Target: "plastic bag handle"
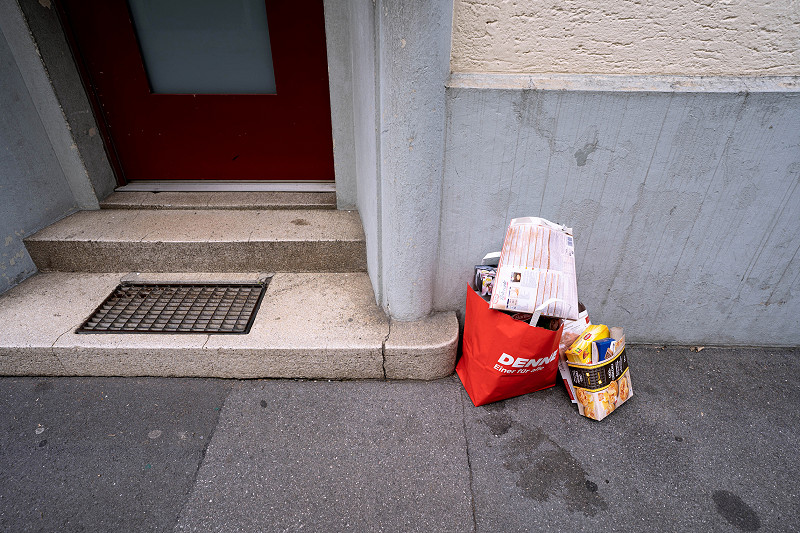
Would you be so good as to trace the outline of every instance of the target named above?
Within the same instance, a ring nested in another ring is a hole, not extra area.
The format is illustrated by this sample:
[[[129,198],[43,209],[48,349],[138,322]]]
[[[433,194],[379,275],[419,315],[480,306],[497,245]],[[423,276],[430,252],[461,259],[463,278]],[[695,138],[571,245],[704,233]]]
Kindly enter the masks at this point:
[[[530,320],[530,325],[535,326],[538,321],[540,317],[542,312],[550,305],[556,302],[560,301],[566,303],[566,301],[562,299],[558,298],[551,298],[544,302],[539,306],[535,309]]]

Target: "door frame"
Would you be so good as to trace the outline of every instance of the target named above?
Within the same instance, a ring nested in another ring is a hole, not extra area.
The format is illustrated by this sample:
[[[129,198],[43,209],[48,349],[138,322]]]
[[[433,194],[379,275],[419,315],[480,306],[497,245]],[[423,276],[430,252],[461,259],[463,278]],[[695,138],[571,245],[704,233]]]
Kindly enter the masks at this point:
[[[57,111],[72,132],[74,144],[81,158],[85,160],[91,157],[96,169],[85,177],[96,191],[109,190],[125,185],[116,155],[110,147],[109,136],[103,120],[97,120],[99,109],[91,90],[87,90],[85,68],[80,59],[72,54],[74,38],[62,20],[64,15],[58,1],[53,2],[55,9],[44,9],[36,2],[26,2],[22,0],[20,7],[61,106]],[[350,1],[323,0],[327,54],[332,131],[334,148],[334,180],[337,197],[337,204],[340,209],[356,209],[356,166],[353,104],[352,39],[362,31],[351,16]],[[99,162],[97,142],[99,137],[107,158]],[[87,111],[94,119],[94,131],[84,125]],[[74,117],[79,114],[85,119],[79,124]],[[71,58],[74,68],[64,62]]]
[[[330,84],[328,80],[323,0],[306,0],[298,4],[281,1],[264,0],[272,31],[274,69],[285,85],[283,92],[271,95],[237,94],[156,94],[146,73],[145,60],[132,23],[133,15],[125,0],[90,7],[81,0],[55,0],[62,27],[70,45],[118,185],[133,181],[210,179],[222,182],[230,180],[326,182],[334,180],[332,130],[330,122]],[[313,15],[312,28],[307,29],[303,14]],[[312,33],[303,38],[301,27]],[[197,154],[207,154],[207,160],[198,159]]]
[[[82,57],[75,52],[78,48],[77,42],[70,26],[67,22],[66,13],[60,0],[54,0],[53,4],[55,8],[61,28],[68,44],[69,52],[78,71],[82,85],[83,91],[90,104],[97,130],[101,138],[105,152],[118,186],[122,186],[126,184],[123,171],[106,123],[103,116],[99,102],[90,84],[88,70]]]

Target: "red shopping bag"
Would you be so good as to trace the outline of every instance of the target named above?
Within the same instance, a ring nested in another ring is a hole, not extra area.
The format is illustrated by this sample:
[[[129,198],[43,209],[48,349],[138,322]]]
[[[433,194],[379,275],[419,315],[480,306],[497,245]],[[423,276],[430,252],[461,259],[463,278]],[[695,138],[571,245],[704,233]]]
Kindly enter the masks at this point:
[[[519,321],[500,311],[494,310],[475,291],[468,287],[467,295],[462,357],[456,367],[456,371],[473,403],[477,406],[551,387],[555,384],[558,370],[558,347],[563,325],[556,331],[535,327],[525,322]]]

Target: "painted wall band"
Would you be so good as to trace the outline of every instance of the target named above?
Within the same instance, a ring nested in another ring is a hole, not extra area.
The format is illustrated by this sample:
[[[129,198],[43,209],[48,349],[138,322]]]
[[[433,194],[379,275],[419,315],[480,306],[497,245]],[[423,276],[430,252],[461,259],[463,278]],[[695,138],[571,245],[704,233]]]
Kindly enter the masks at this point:
[[[770,76],[758,77],[736,76],[686,76],[650,75],[544,74],[452,73],[447,83],[448,88],[512,90],[572,91],[579,92],[649,92],[672,93],[784,93],[800,92],[800,76]]]

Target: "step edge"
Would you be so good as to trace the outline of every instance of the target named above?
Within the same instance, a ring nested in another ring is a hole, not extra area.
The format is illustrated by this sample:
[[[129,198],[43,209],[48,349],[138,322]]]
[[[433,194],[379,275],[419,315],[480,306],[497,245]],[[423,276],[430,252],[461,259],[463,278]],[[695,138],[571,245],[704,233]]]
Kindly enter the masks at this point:
[[[0,348],[0,376],[88,376],[151,377],[197,377],[243,379],[277,378],[296,379],[383,379],[382,360],[380,349],[376,348],[371,351],[357,350],[347,353],[306,355],[300,362],[303,366],[299,369],[296,364],[286,364],[287,359],[295,360],[308,351],[302,349],[274,350],[254,356],[246,350],[230,350],[227,359],[214,361],[207,352],[216,350],[196,348],[162,350],[118,348],[100,349],[87,347],[77,348],[35,348],[8,350]]]
[[[417,321],[405,322],[390,320],[390,331],[384,344],[384,366],[387,379],[409,379],[430,380],[442,378],[452,374],[455,367],[459,337],[459,325],[455,311],[435,313]]]

